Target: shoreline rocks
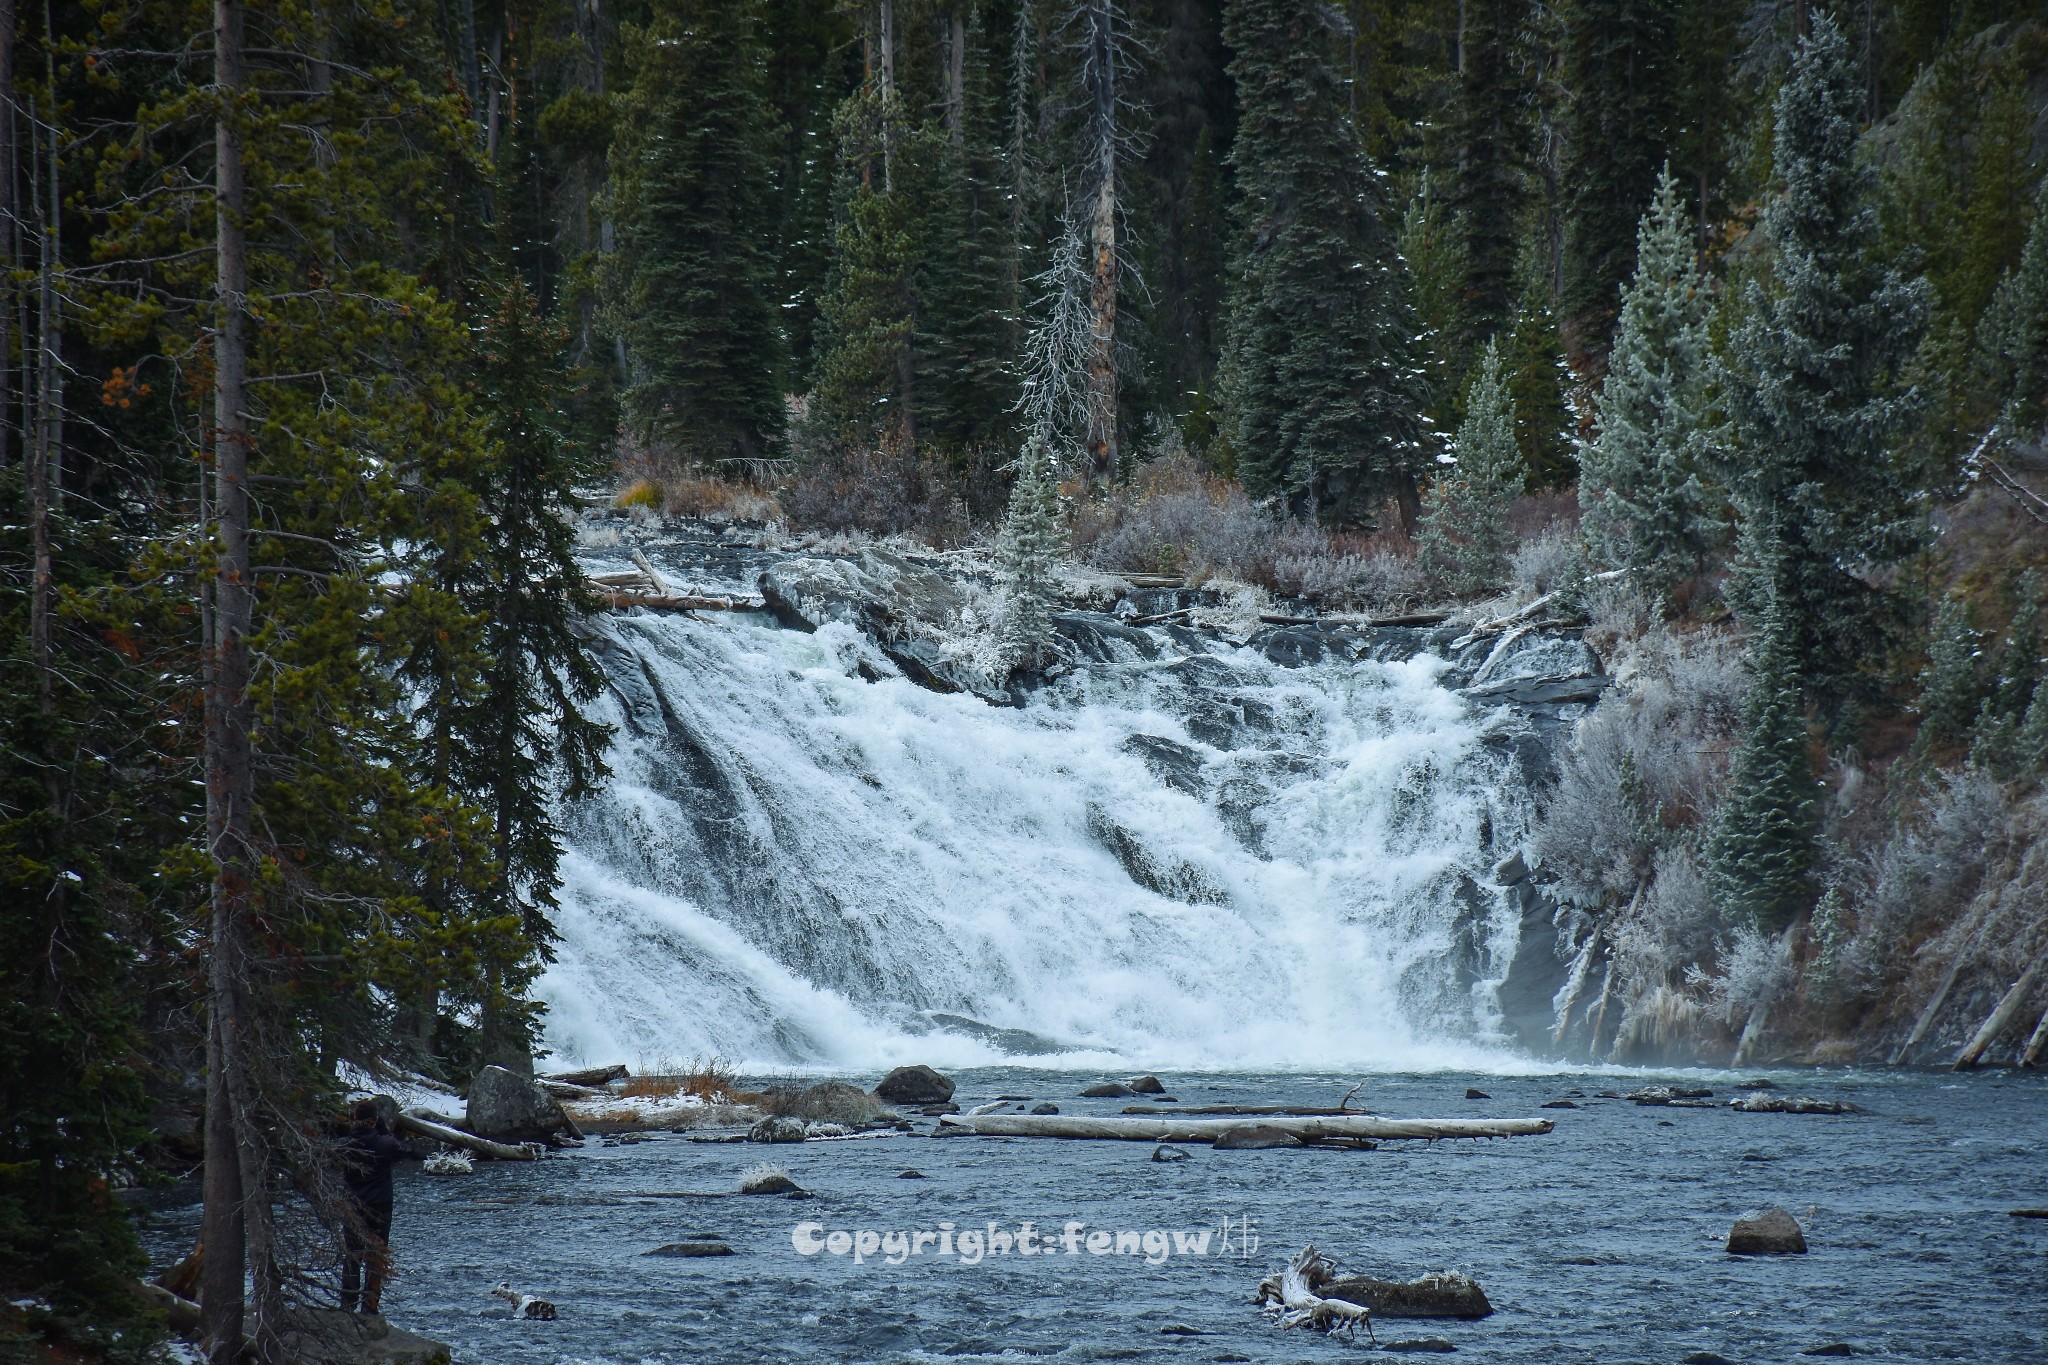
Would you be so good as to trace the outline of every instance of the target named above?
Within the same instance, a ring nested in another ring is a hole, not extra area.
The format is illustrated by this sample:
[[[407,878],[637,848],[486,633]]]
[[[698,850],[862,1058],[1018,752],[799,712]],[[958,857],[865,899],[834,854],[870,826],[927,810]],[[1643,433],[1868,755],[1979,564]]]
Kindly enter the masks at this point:
[[[876,1098],[888,1103],[906,1106],[944,1105],[952,1100],[955,1088],[953,1081],[926,1064],[895,1067],[877,1084],[872,1092]]]

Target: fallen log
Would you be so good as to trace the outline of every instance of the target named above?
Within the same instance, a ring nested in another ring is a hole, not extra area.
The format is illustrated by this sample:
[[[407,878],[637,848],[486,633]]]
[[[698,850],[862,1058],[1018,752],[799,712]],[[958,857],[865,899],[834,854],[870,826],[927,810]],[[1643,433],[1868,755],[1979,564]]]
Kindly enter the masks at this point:
[[[422,1117],[410,1111],[399,1114],[396,1127],[461,1148],[491,1159],[532,1161],[537,1154],[529,1146],[496,1142]]]
[[[1072,1115],[990,1115],[941,1116],[932,1136],[989,1136],[1211,1143],[1226,1132],[1244,1125],[1232,1118],[1154,1118],[1131,1116],[1103,1117]],[[1548,1134],[1555,1124],[1548,1119],[1396,1119],[1356,1115],[1320,1117],[1276,1117],[1267,1124],[1305,1143],[1347,1139],[1416,1139],[1485,1138]]]
[[[1958,1055],[1951,1069],[1959,1071],[1973,1069],[1989,1047],[2011,1024],[2028,997],[2048,957],[2036,959],[2002,997],[1991,1013]]]
[[[629,1076],[628,1068],[623,1063],[563,1072],[546,1074],[540,1079],[587,1087],[601,1087],[612,1081],[625,1079]]]
[[[2020,1055],[2018,1060],[2021,1067],[2031,1069],[2036,1067],[2042,1058],[2044,1051],[2048,1051],[2048,1012],[2044,1012],[2040,1020]]]
[[[732,597],[716,597],[622,589],[602,590],[600,594],[613,609],[640,607],[660,611],[744,611],[765,609],[765,599]]]
[[[1219,1115],[1265,1116],[1273,1115],[1315,1117],[1367,1116],[1368,1111],[1338,1108],[1271,1105],[1223,1105],[1176,1107],[1170,1110],[1148,1105],[1127,1107],[1118,1112],[1124,1115],[1156,1115],[1165,1117]]]

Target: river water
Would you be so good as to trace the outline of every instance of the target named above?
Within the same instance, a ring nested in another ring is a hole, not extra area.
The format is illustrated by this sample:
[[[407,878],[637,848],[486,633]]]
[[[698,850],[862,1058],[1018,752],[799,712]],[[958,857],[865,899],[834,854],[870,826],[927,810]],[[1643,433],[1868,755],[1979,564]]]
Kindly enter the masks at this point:
[[[681,1134],[558,1154],[532,1165],[480,1163],[472,1176],[434,1177],[400,1167],[390,1318],[448,1343],[468,1365],[1045,1360],[1335,1362],[1373,1349],[1368,1340],[1279,1331],[1251,1302],[1258,1281],[1311,1241],[1346,1270],[1399,1279],[1450,1268],[1476,1277],[1497,1311],[1482,1322],[1380,1321],[1380,1343],[1442,1338],[1469,1361],[1677,1362],[1704,1350],[1738,1362],[1788,1361],[1833,1342],[1884,1360],[2048,1361],[2048,1220],[2012,1218],[2010,1208],[2048,1206],[2048,1079],[2035,1075],[1769,1071],[1782,1090],[1853,1099],[1867,1114],[1800,1116],[1650,1107],[1594,1096],[1660,1079],[1647,1073],[1378,1075],[1352,1101],[1386,1115],[1554,1117],[1553,1134],[1511,1140],[1389,1144],[1372,1152],[1190,1149],[1187,1161],[1155,1163],[1149,1143],[968,1138],[892,1137],[771,1147],[696,1143]],[[828,1231],[1017,1229],[1027,1219],[1040,1237],[1079,1220],[1077,1253],[987,1255],[973,1266],[927,1242],[906,1262],[796,1251],[791,1230],[808,1221]],[[1163,1077],[1182,1103],[1335,1103],[1356,1077],[1196,1072]],[[1053,1101],[1065,1112],[1114,1112],[1124,1101],[1075,1099],[1098,1075],[994,1068],[960,1073],[957,1099],[968,1107],[1006,1094]],[[1721,1248],[1732,1219],[1777,1204],[1805,1225],[1809,1255],[1738,1259]],[[1084,1236],[1091,1230],[1168,1232],[1166,1255],[1090,1254]],[[780,1163],[812,1198],[736,1195],[740,1174],[765,1158]],[[188,1248],[199,1210],[192,1205],[159,1212],[146,1235],[160,1260]],[[559,1306],[556,1322],[518,1322],[487,1292],[503,1280]],[[655,1247],[697,1237],[725,1240],[738,1254],[710,1260],[646,1256]],[[1206,1231],[1208,1255],[1176,1254],[1174,1234]],[[1736,1076],[1690,1073],[1683,1079],[1730,1097]],[[1579,1110],[1537,1109],[1578,1091]]]

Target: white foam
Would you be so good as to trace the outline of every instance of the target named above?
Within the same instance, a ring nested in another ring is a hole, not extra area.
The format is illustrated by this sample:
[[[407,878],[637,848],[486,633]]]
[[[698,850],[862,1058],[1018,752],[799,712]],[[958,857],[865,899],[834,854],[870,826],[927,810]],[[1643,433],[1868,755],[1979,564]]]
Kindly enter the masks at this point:
[[[1021,711],[853,673],[871,649],[843,625],[806,636],[746,622],[640,615],[613,619],[605,718],[620,726],[610,785],[598,799],[566,811],[559,959],[542,980],[548,1042],[567,1063],[719,1055],[753,1068],[865,1069],[911,1060],[958,1066],[1013,1060],[970,1038],[930,1030],[921,1012],[946,1011],[1067,1043],[1066,1065],[1113,1059],[1144,1067],[1422,1068],[1494,1061],[1489,990],[1513,949],[1514,920],[1485,882],[1499,843],[1520,834],[1521,798],[1497,782],[1501,759],[1481,744],[1487,720],[1437,684],[1438,660],[1280,668],[1247,649],[1199,663],[1195,682],[1164,660],[1097,667]],[[1199,798],[1161,782],[1123,742],[1141,733],[1197,750],[1209,791]],[[1192,904],[1140,886],[1109,842],[1140,850],[1171,887],[1197,887]],[[1215,725],[1245,706],[1276,718],[1233,751]],[[1457,963],[1460,936],[1477,940],[1479,988]],[[1480,887],[1478,923],[1457,890],[1461,880]],[[1233,818],[1219,790],[1249,807]]]

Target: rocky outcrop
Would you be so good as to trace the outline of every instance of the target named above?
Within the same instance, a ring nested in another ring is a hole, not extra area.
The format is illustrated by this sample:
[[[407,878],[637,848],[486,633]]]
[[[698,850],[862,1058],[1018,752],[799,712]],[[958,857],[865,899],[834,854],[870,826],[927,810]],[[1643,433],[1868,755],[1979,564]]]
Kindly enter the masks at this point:
[[[1453,1272],[1426,1275],[1411,1281],[1388,1281],[1366,1276],[1349,1276],[1327,1282],[1319,1291],[1323,1297],[1341,1299],[1368,1307],[1376,1318],[1425,1318],[1477,1320],[1491,1315],[1494,1310],[1480,1286],[1468,1276]]]
[[[917,1064],[893,1068],[874,1089],[874,1095],[885,1102],[903,1105],[931,1105],[944,1104],[952,1099],[955,1087],[952,1080],[927,1065]]]
[[[499,1066],[488,1066],[479,1072],[469,1087],[465,1128],[477,1136],[500,1142],[545,1141],[574,1129],[559,1103],[534,1078],[521,1076]]]
[[[970,600],[962,581],[888,550],[869,548],[852,558],[795,557],[780,561],[759,575],[758,584],[767,607],[784,626],[810,632],[832,621],[858,628],[911,681],[940,692],[970,692],[996,704],[1010,704],[1011,698],[969,660],[947,653],[939,641],[961,635]]]

